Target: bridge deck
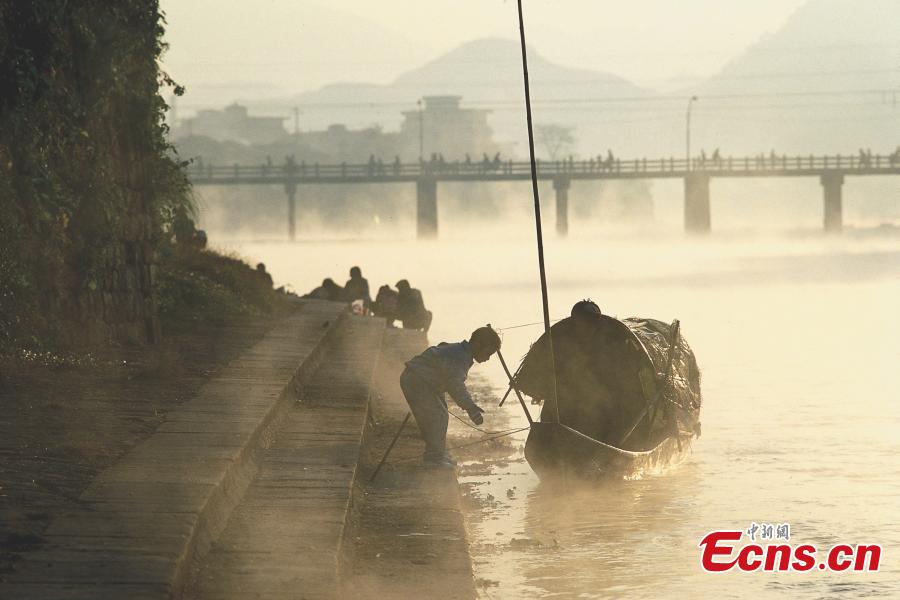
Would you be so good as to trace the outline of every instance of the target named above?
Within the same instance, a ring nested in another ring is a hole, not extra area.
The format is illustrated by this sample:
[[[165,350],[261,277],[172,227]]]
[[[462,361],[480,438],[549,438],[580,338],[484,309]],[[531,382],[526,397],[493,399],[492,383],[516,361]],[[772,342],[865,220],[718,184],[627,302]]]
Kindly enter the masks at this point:
[[[695,159],[690,165],[686,159],[631,159],[564,161],[537,161],[537,177],[543,180],[563,179],[578,180],[643,179],[684,178],[693,174],[715,177],[812,177],[830,174],[870,176],[900,174],[900,156],[865,156],[821,156],[731,157],[713,160]],[[187,170],[194,185],[315,184],[409,183],[424,179],[444,181],[515,181],[530,180],[532,167],[528,161],[489,161],[485,162],[432,162],[405,164],[336,164],[326,165],[289,162],[283,165],[236,165],[228,166],[195,164]]]

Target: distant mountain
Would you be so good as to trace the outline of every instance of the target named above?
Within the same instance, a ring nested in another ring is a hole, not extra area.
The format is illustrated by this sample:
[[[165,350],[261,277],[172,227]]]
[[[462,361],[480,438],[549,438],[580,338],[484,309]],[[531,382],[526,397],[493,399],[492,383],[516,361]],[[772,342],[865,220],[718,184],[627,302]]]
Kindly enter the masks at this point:
[[[751,87],[758,91],[812,91],[896,87],[900,80],[900,4],[895,0],[810,0],[795,11],[780,29],[760,40],[724,66],[719,73],[701,86],[702,90],[712,92],[738,92]]]
[[[610,147],[617,156],[683,156],[687,101],[694,94],[700,97],[693,109],[692,131],[695,151],[719,148],[725,154],[765,153],[855,152],[861,147],[882,151],[892,150],[900,141],[900,0],[809,0],[773,33],[759,40],[710,79],[680,91],[657,94],[609,73],[563,66],[544,59],[533,47],[528,50],[535,124],[558,124],[575,129],[576,152],[582,156],[604,153]],[[517,40],[482,39],[472,41],[406,72],[389,83],[334,83],[311,92],[248,102],[254,113],[291,114],[292,107],[299,107],[301,129],[322,129],[333,123],[344,123],[352,128],[376,126],[396,130],[402,119],[401,111],[416,109],[416,101],[424,95],[451,94],[463,96],[463,105],[490,109],[489,122],[499,140],[512,143],[518,156],[527,153],[520,48]]]
[[[702,84],[684,92],[685,97],[695,93],[701,98],[696,107],[697,138],[701,143],[718,138],[734,139],[737,147],[762,151],[773,148],[793,153],[810,151],[853,152],[862,147],[883,151],[893,149],[900,141],[900,5],[897,0],[810,0],[796,11],[780,29],[762,39],[726,65],[719,73]]]
[[[353,127],[369,126],[376,123],[388,128],[396,128],[402,119],[401,111],[416,109],[416,100],[427,95],[453,94],[462,96],[464,105],[491,109],[489,121],[498,138],[519,144],[518,148],[525,149],[524,98],[520,46],[516,40],[482,39],[467,43],[418,68],[408,71],[389,84],[342,83],[325,86],[319,90],[260,104],[260,108],[299,106],[302,112],[301,123],[303,128],[320,129],[338,121]],[[597,108],[572,108],[572,103],[615,98],[651,97],[652,93],[612,74],[561,66],[546,60],[532,48],[528,48],[529,70],[536,123],[552,123],[578,128],[576,138],[591,140],[591,122]]]
[[[219,0],[161,0],[167,19],[166,39],[170,47],[164,56],[164,67],[181,83],[186,85],[188,94],[180,101],[185,111],[199,106],[219,108],[235,100],[244,101],[276,97],[297,90],[315,89],[335,81],[356,81],[389,82],[397,72],[415,67],[436,54],[432,48],[411,40],[402,33],[341,9],[339,3],[319,3],[308,0],[289,2],[254,2],[234,3],[223,11]],[[198,63],[197,56],[214,57]]]
[[[391,84],[392,88],[410,93],[435,94],[460,93],[473,101],[523,101],[523,81],[520,45],[518,41],[501,39],[482,39],[467,43],[424,65],[402,75]],[[547,61],[533,48],[528,47],[529,74],[534,102],[556,99],[646,95],[646,91],[618,76],[606,73],[562,66]]]

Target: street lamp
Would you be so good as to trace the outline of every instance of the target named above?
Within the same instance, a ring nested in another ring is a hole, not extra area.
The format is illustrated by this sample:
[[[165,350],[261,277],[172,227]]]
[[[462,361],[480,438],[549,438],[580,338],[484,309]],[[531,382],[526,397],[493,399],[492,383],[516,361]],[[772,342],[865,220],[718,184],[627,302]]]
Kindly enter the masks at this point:
[[[686,116],[686,167],[688,171],[692,170],[691,147],[691,111],[693,103],[698,100],[698,96],[694,95],[688,101]]]
[[[423,116],[423,112],[422,99],[418,99],[417,103],[419,111],[419,158],[420,164],[423,160],[423,145],[424,135]]]

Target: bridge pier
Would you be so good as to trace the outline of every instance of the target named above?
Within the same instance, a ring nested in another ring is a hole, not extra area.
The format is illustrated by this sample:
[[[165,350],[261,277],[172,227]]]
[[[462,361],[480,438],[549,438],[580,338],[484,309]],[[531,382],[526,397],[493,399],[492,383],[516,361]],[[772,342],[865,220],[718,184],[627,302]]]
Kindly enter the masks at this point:
[[[840,232],[842,228],[842,187],[844,179],[843,173],[838,172],[824,173],[820,178],[824,194],[824,228],[826,232]]]
[[[437,237],[438,227],[437,196],[437,180],[433,177],[424,177],[417,180],[417,237],[420,239],[432,239]]]
[[[684,219],[685,232],[702,234],[710,232],[711,228],[710,194],[709,189],[710,176],[705,173],[690,172],[684,178],[685,190]]]
[[[568,230],[568,193],[571,183],[570,178],[555,178],[553,181],[553,187],[556,193],[556,230],[558,235],[562,237],[567,236]]]
[[[290,242],[295,240],[295,201],[297,186],[296,182],[290,182],[285,184],[285,189],[288,201],[287,208],[288,234]]]

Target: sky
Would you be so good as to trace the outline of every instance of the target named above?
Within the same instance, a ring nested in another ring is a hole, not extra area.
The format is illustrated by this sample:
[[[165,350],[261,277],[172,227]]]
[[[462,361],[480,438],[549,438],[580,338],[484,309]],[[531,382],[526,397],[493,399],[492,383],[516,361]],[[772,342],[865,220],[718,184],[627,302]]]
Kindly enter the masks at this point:
[[[166,38],[171,47],[164,59],[164,67],[181,83],[193,88],[254,84],[244,96],[300,93],[342,80],[387,83],[400,74],[466,42],[482,37],[516,38],[518,34],[516,4],[513,0],[428,0],[420,3],[407,0],[343,0],[326,4],[300,0],[258,0],[254,2],[224,3],[217,0],[160,0],[168,22]],[[626,3],[603,0],[525,0],[526,31],[530,45],[544,57],[564,65],[611,72],[648,88],[665,91],[712,75],[745,48],[779,27],[806,0],[632,0]]]

